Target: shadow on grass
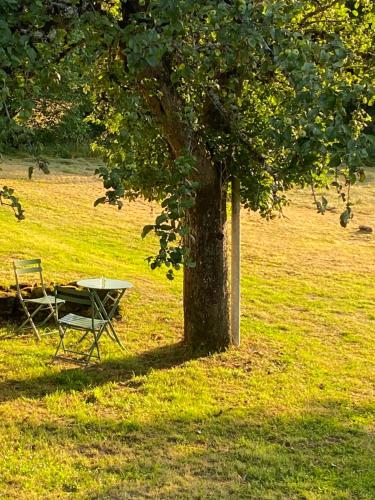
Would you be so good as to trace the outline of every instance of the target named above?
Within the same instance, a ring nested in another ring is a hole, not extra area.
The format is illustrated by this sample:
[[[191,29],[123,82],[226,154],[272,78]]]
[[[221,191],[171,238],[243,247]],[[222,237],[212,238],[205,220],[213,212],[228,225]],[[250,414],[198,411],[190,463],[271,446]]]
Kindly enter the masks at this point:
[[[158,370],[167,369],[178,366],[190,360],[202,358],[210,354],[202,350],[194,350],[181,342],[163,346],[146,351],[136,355],[132,355],[115,361],[104,361],[85,370],[81,367],[65,368],[57,373],[56,372],[40,375],[42,376],[20,379],[9,379],[0,382],[0,402],[10,401],[20,397],[39,398],[56,391],[63,392],[79,391],[101,385],[110,382],[127,382],[136,376],[145,375],[152,370]]]
[[[244,408],[225,411],[219,415],[207,414],[198,418],[187,415],[173,419],[158,419],[153,423],[135,424],[128,420],[93,418],[85,422],[23,422],[18,423],[20,434],[27,436],[35,451],[49,443],[59,449],[66,447],[83,470],[88,459],[94,475],[103,479],[90,491],[85,490],[85,498],[109,499],[146,498],[362,498],[375,498],[375,486],[372,475],[374,446],[371,434],[353,424],[355,417],[369,410],[361,407],[352,408],[343,418],[340,401],[329,401],[327,406],[318,401],[302,416],[270,416]],[[61,490],[79,492],[79,481],[71,484],[69,475],[65,475]]]

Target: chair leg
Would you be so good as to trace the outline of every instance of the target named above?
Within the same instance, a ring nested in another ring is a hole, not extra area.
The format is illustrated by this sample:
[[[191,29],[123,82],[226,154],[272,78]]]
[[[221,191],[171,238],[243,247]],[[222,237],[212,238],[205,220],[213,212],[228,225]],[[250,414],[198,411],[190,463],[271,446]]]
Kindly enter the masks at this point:
[[[66,330],[67,329],[66,327],[64,328],[60,325],[58,325],[59,329],[60,341],[54,355],[54,358],[52,359],[56,359],[56,358],[61,347],[63,347],[62,348],[64,352],[66,351],[64,341]]]
[[[53,312],[50,312],[48,316],[40,323],[39,324],[38,326],[42,326],[46,324],[49,320],[51,317],[55,315],[55,314],[54,310]]]
[[[82,337],[78,340],[77,344],[79,344],[86,338],[89,333],[89,331],[86,331]]]
[[[85,351],[76,351],[65,347],[64,341],[66,337],[66,333],[69,327],[58,324],[60,340],[53,358],[53,360],[59,359],[69,361],[73,363],[83,364],[86,368],[90,363],[92,357],[97,357],[100,362],[101,360],[99,342],[101,336],[105,330],[105,327],[100,328],[98,331],[88,330],[83,335],[78,342],[78,345],[90,332],[93,333],[93,340],[89,348]],[[71,358],[67,356],[60,355],[61,349],[65,353],[79,355],[81,358]],[[96,355],[93,353],[96,351]]]
[[[43,321],[39,326],[41,326],[47,323],[51,317],[57,318],[57,313],[59,309],[59,307],[63,304],[56,304],[55,309],[50,302],[49,304],[48,302],[47,307],[50,311],[50,313]]]
[[[99,361],[101,361],[101,358],[99,349],[99,345],[97,342],[96,346],[97,354]]]
[[[86,364],[86,368],[87,367],[90,361],[93,354],[93,352],[95,348],[98,350],[97,346],[96,335],[94,331],[94,341],[93,343],[88,351],[85,366]]]
[[[33,330],[38,340],[41,340],[41,338],[37,328],[36,327],[34,323],[33,318],[40,310],[43,306],[41,304],[31,315],[23,301],[21,301],[22,306],[27,317],[27,319],[22,323],[20,327],[18,327],[16,331],[20,331],[27,323],[30,323],[31,327]]]
[[[95,343],[94,341],[96,351],[97,353],[98,360],[101,361],[101,359],[99,347],[99,333],[97,337],[95,334]]]
[[[98,357],[98,359],[101,360],[99,345],[99,342],[102,335],[105,330],[105,327],[103,327],[98,331],[98,335],[97,333],[95,341]]]
[[[94,339],[92,344],[88,352],[88,354],[86,362],[86,368],[89,363],[93,354],[94,350],[96,350],[98,359],[100,362],[101,360],[99,345],[99,341],[104,329],[102,328],[96,334],[95,330],[93,333]]]
[[[27,307],[23,301],[21,301],[21,304],[25,313],[27,317],[25,321],[15,330],[19,331],[24,328],[27,323],[30,323],[31,327],[33,330],[38,340],[42,340],[37,327],[43,326],[49,321],[51,317],[56,316],[56,312],[51,304],[47,304],[46,308],[44,304],[39,305],[31,315]],[[45,310],[49,308],[50,312],[46,318],[42,321],[36,325],[33,319],[36,314],[43,309]],[[60,305],[55,306],[58,308]]]
[[[57,316],[57,312],[61,304],[57,304],[56,307],[56,311],[55,309],[50,302],[46,306],[46,310],[49,309],[50,311],[50,312],[46,318],[36,326],[42,326],[46,324],[50,319],[52,317],[56,318]]]

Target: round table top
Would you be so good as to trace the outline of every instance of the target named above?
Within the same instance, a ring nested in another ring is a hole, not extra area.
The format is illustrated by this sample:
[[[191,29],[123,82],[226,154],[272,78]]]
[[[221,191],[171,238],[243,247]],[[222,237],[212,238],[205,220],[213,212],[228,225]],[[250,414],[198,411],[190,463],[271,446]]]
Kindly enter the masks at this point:
[[[102,277],[100,278],[94,278],[84,279],[77,281],[77,285],[86,288],[90,289],[113,290],[131,289],[134,286],[128,281]]]

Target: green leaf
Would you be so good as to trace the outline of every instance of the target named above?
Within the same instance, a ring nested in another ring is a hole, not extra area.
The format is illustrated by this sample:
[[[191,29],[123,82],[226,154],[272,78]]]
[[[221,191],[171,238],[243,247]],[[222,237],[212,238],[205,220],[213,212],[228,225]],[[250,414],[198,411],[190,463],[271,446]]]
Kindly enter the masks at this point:
[[[94,205],[94,207],[96,207],[100,204],[104,204],[106,202],[107,198],[108,197],[104,196],[102,197],[101,197],[95,200]]]
[[[144,238],[155,228],[155,225],[145,225],[143,228],[142,232],[141,237]]]
[[[167,279],[172,281],[173,279],[174,281],[174,274],[172,269],[170,269],[166,274]]]
[[[155,223],[156,225],[160,225],[161,224],[167,220],[168,220],[168,218],[167,214],[163,213],[161,214],[160,215],[156,217]]]
[[[195,200],[193,198],[189,198],[181,201],[181,207],[187,209],[189,209],[193,207],[195,203]]]
[[[345,228],[348,224],[350,221],[352,217],[352,212],[350,207],[346,207],[348,208],[340,215],[340,225]]]

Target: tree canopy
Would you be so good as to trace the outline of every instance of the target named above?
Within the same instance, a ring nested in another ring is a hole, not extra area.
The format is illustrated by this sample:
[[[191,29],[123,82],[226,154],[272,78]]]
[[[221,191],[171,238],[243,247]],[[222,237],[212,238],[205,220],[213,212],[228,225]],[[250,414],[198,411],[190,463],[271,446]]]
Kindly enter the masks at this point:
[[[311,186],[318,211],[323,214],[328,204],[327,198],[318,196],[319,187],[333,186],[345,203],[339,222],[345,227],[352,217],[350,185],[364,178],[364,169],[374,151],[373,119],[375,98],[374,55],[375,14],[372,0],[293,0],[281,1],[259,0],[159,0],[86,0],[34,1],[4,0],[0,8],[2,32],[1,45],[3,92],[3,118],[10,119],[29,109],[28,92],[41,94],[59,72],[58,67],[63,61],[79,66],[84,91],[93,104],[92,122],[99,124],[106,130],[94,146],[107,159],[107,166],[98,172],[103,179],[107,194],[96,201],[122,205],[122,198],[144,197],[161,202],[162,211],[153,223],[144,228],[143,235],[154,230],[160,240],[160,252],[150,259],[151,266],[169,265],[168,277],[174,277],[170,267],[188,266],[197,280],[211,260],[202,258],[202,249],[213,241],[224,239],[225,201],[228,183],[232,175],[240,178],[242,204],[266,217],[273,217],[287,201],[286,191],[294,186]],[[209,217],[221,219],[221,225],[209,224]],[[214,198],[218,192],[221,200],[207,204],[207,198]],[[214,252],[226,252],[217,241]]]

